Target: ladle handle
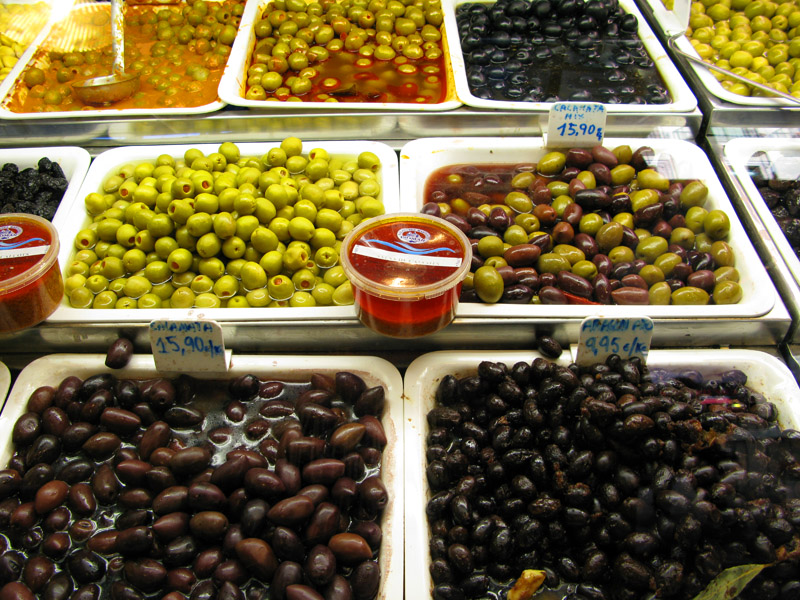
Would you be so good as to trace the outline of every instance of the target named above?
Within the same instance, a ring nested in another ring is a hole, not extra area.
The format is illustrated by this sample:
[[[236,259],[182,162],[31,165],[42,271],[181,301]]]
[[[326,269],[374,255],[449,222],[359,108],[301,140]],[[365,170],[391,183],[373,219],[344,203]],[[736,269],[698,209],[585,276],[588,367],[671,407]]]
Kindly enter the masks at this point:
[[[111,0],[111,19],[112,37],[113,59],[113,73],[119,75],[123,75],[125,70],[124,57],[124,31],[123,0]]]

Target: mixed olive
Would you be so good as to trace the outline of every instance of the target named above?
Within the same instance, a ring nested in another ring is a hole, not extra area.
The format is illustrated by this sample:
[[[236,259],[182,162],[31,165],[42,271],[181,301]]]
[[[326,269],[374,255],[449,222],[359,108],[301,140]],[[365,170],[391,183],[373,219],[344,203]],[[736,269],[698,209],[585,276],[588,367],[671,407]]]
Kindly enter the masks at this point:
[[[800,38],[797,34],[800,23],[800,7],[794,0],[778,2],[767,0],[703,0],[691,3],[691,14],[687,33],[695,50],[705,61],[778,91],[800,97]],[[747,84],[717,72],[712,72],[726,91],[745,96],[764,96],[768,94]]]
[[[440,103],[446,95],[446,76],[440,30],[443,20],[440,0],[353,0],[310,2],[303,0],[270,0],[260,12],[254,27],[255,44],[247,70],[247,80],[244,98],[253,100],[336,102],[365,102]]]
[[[85,196],[85,208],[93,222],[75,236],[75,258],[66,266],[65,292],[72,307],[80,308],[191,308],[341,305],[353,304],[352,289],[339,262],[340,241],[360,220],[385,213],[381,198],[380,157],[368,150],[353,156],[332,156],[322,147],[303,153],[302,140],[290,136],[260,157],[243,157],[235,144],[228,142],[206,156],[197,148],[188,149],[181,158],[163,154],[154,160],[125,164],[106,176],[101,189]]]
[[[179,6],[125,6],[125,71],[140,75],[140,89],[130,98],[113,103],[113,109],[196,107],[217,101],[217,88],[237,33],[244,6],[244,0],[226,0],[222,2],[196,0]],[[92,4],[79,7],[53,29],[26,66],[7,103],[9,110],[22,113],[83,110],[88,107],[73,94],[72,85],[83,80],[111,74],[113,56],[110,34],[110,11],[107,4]],[[76,31],[82,33],[76,41]]]
[[[800,432],[779,426],[776,406],[747,385],[747,374],[735,368],[710,377],[693,370],[649,369],[635,359],[627,361],[614,354],[606,362],[586,367],[559,365],[542,358],[512,365],[483,361],[470,376],[444,375],[436,391],[436,405],[427,413],[427,466],[430,567],[433,599],[501,598],[525,569],[544,570],[546,587],[571,600],[642,600],[652,598],[693,599],[722,570],[738,564],[770,564],[737,598],[789,600],[800,596]]]
[[[774,178],[765,178],[757,172],[753,172],[752,177],[760,195],[769,209],[795,253],[800,257],[800,179],[793,180]]]
[[[385,402],[383,386],[369,387],[362,377],[345,371],[314,374],[302,381],[263,380],[251,374],[226,381],[199,381],[185,376],[175,379],[126,380],[104,373],[82,379],[70,375],[55,387],[45,385],[33,391],[11,434],[15,449],[7,468],[0,471],[0,597],[19,600],[124,600],[164,599],[221,600],[367,600],[376,596],[382,579],[378,559],[382,538],[381,517],[388,498],[381,471],[382,452],[388,441],[381,421]]]
[[[435,170],[426,181],[423,212],[445,218],[466,233],[473,245],[473,264],[462,288],[461,301],[558,304],[730,304],[739,302],[743,294],[733,248],[727,241],[731,221],[722,209],[705,209],[709,188],[700,180],[671,181],[657,169],[654,150],[645,146],[633,150],[625,144],[612,150],[602,146],[547,152],[537,163],[501,164],[457,164]]]
[[[564,100],[595,101],[612,104],[666,104],[672,100],[652,60],[639,38],[637,17],[621,8],[616,0],[591,0],[585,3],[577,0],[499,0],[493,3],[465,2],[455,8],[459,36],[466,66],[466,75],[471,93],[478,98],[509,101],[552,102]]]

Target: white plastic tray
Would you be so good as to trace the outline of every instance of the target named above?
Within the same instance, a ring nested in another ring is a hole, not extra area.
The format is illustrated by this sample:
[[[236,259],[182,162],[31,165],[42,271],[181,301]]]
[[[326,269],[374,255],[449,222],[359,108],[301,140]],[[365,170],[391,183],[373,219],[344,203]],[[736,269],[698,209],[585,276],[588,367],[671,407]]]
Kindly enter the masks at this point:
[[[57,147],[20,148],[6,148],[0,149],[0,168],[7,163],[15,163],[21,170],[27,168],[37,168],[40,159],[46,157],[59,164],[68,182],[68,186],[64,193],[58,209],[52,221],[57,230],[64,214],[62,207],[71,205],[77,195],[81,185],[88,170],[91,159],[89,153],[83,148],[71,146],[59,146]]]
[[[774,307],[777,293],[735,212],[705,153],[693,144],[677,140],[629,138],[606,138],[603,145],[609,148],[627,144],[634,149],[649,145],[655,152],[655,163],[661,173],[671,179],[701,179],[709,189],[706,209],[721,209],[729,216],[731,227],[728,241],[733,247],[744,298],[737,304],[696,306],[531,305],[459,303],[456,317],[548,317],[556,319],[582,318],[589,315],[611,317],[650,316],[656,318],[738,318],[764,316]],[[547,151],[541,138],[430,138],[411,141],[402,148],[400,154],[401,178],[401,209],[405,212],[418,212],[424,203],[424,188],[429,175],[440,167],[456,164],[471,164],[536,162]]]
[[[150,116],[150,117],[206,114],[220,109],[226,105],[220,98],[205,105],[190,107],[161,108],[155,107],[117,109],[112,107],[108,108],[87,108],[79,110],[25,113],[11,111],[8,106],[16,86],[23,84],[17,80],[32,59],[39,48],[46,40],[56,21],[51,20],[30,45],[9,74],[0,85],[0,119],[15,120],[37,120],[61,118],[79,119],[86,118],[103,117],[124,118],[134,116]],[[81,10],[79,5],[75,10]]]
[[[798,108],[796,104],[778,97],[758,96],[744,96],[730,92],[721,86],[720,81],[716,79],[711,71],[691,62],[691,67],[708,92],[720,99],[735,104],[750,106],[781,107],[791,107]],[[664,34],[669,36],[671,32],[681,31],[682,27],[674,13],[666,8],[661,0],[645,0],[652,11],[654,17]],[[701,58],[687,37],[683,36],[676,40],[675,44],[678,49],[694,56],[699,59]]]
[[[66,297],[48,319],[48,323],[148,323],[154,319],[192,319],[211,318],[221,321],[250,321],[264,319],[269,315],[269,320],[357,319],[354,306],[248,308],[184,309],[135,309],[122,311],[113,309],[78,309],[71,307]],[[219,144],[141,146],[116,148],[102,153],[95,158],[78,193],[69,205],[63,205],[64,216],[59,215],[59,230],[61,242],[59,261],[62,271],[66,270],[75,252],[73,241],[78,232],[92,222],[85,210],[84,199],[89,193],[99,191],[105,178],[114,170],[125,164],[153,160],[162,153],[181,159],[188,148],[197,148],[206,155],[217,151]],[[316,147],[324,148],[333,156],[356,156],[363,151],[373,151],[381,161],[380,177],[382,193],[380,197],[387,213],[399,211],[399,191],[397,155],[392,148],[383,143],[364,141],[311,141],[303,140],[304,153]],[[262,156],[280,143],[252,143],[237,144],[242,156]]]
[[[418,111],[442,111],[454,109],[461,105],[456,95],[456,90],[448,58],[448,45],[447,26],[443,27],[442,34],[447,80],[447,95],[444,101],[436,104],[349,102],[281,102],[245,99],[244,94],[246,83],[246,73],[256,41],[254,26],[258,16],[270,0],[249,0],[243,14],[239,33],[233,47],[219,87],[219,95],[222,100],[231,105],[274,111],[294,111],[301,110],[333,112],[360,110],[368,111],[393,110]]]
[[[656,66],[672,98],[672,102],[668,104],[605,104],[607,113],[629,112],[638,113],[666,113],[689,112],[697,108],[697,100],[673,64],[633,0],[620,0],[619,4],[627,12],[636,16],[639,24],[638,35]],[[458,97],[466,105],[482,108],[536,111],[550,110],[554,103],[540,102],[504,101],[479,98],[471,93],[467,80],[466,67],[463,52],[458,34],[452,33],[448,39],[450,46],[453,69]],[[476,0],[443,0],[446,30],[453,32],[458,31],[455,13],[458,6]]]
[[[429,531],[425,508],[430,495],[426,477],[425,447],[428,427],[426,415],[435,404],[435,392],[441,379],[448,373],[460,377],[476,374],[479,361],[487,360],[506,363],[509,367],[520,360],[530,362],[541,354],[533,352],[501,352],[491,353],[443,351],[423,355],[409,365],[404,378],[406,402],[404,435],[406,480],[405,490],[406,598],[430,598],[433,585],[430,575]],[[654,350],[649,353],[647,363],[651,367],[699,370],[703,375],[712,375],[730,369],[739,369],[748,375],[748,386],[764,395],[777,406],[780,426],[796,428],[800,425],[800,407],[795,401],[800,391],[794,378],[786,366],[778,360],[761,352],[745,350]],[[571,362],[570,353],[564,352],[558,362],[564,366]]]
[[[724,154],[734,173],[754,207],[759,218],[777,247],[780,254],[796,281],[800,284],[800,261],[761,196],[749,173],[747,165],[756,153],[763,151],[768,162],[765,166],[779,172],[775,175],[780,175],[782,169],[794,179],[800,176],[800,139],[780,138],[737,138],[725,143]]]
[[[381,600],[401,600],[403,596],[403,486],[403,411],[402,378],[397,370],[391,363],[376,357],[354,356],[270,356],[234,355],[229,376],[253,374],[263,378],[291,381],[305,381],[314,373],[333,374],[338,371],[346,370],[361,376],[370,387],[380,385],[385,387],[386,409],[382,422],[389,442],[383,452],[381,474],[389,499],[382,516],[381,525],[383,539],[379,560],[382,576],[377,598]],[[0,431],[4,432],[0,453],[0,464],[5,466],[13,453],[10,433],[18,417],[23,414],[30,394],[39,386],[48,385],[56,387],[66,377],[72,375],[84,378],[94,374],[111,372],[118,378],[144,379],[158,376],[151,355],[135,355],[125,369],[111,370],[104,366],[105,355],[69,354],[56,354],[43,357],[32,362],[19,374],[0,416]]]

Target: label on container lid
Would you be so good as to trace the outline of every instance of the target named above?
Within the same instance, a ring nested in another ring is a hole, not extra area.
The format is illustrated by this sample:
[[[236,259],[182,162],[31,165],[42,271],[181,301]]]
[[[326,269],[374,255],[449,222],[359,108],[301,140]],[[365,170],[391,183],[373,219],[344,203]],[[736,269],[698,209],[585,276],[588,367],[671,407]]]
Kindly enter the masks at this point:
[[[214,320],[172,320],[161,319],[151,321],[149,328],[152,352],[157,370],[163,372],[194,373],[223,373],[227,371],[230,361],[230,351],[225,350],[221,326]]]
[[[604,362],[609,355],[616,354],[626,360],[637,356],[645,363],[648,355],[653,332],[653,321],[649,317],[631,318],[615,318],[587,317],[582,321],[579,336],[579,341],[575,360],[576,364],[583,366]]]
[[[349,278],[362,289],[367,288],[374,292],[398,293],[419,292],[424,293],[455,278],[463,277],[462,271],[469,266],[467,258],[466,238],[462,239],[450,229],[450,224],[426,215],[395,217],[388,217],[365,227],[347,246],[347,255],[343,260]]]
[[[606,109],[603,104],[590,102],[556,102],[550,109],[545,144],[549,148],[564,147],[594,146],[602,143],[606,124]]]
[[[19,276],[30,270],[42,261],[42,257],[47,254],[51,246],[52,236],[46,225],[41,224],[32,218],[21,215],[19,217],[9,216],[0,220],[0,280],[6,281]]]

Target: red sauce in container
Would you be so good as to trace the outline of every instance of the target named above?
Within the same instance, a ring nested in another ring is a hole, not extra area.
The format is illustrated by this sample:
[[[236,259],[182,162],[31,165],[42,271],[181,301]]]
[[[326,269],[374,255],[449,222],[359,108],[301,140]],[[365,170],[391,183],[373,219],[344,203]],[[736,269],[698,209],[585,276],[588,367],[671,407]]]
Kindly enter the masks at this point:
[[[59,240],[55,228],[46,220],[30,214],[6,214],[0,216],[0,332],[17,331],[34,325],[46,319],[58,306],[63,296],[64,286],[58,263]]]
[[[376,332],[389,336],[403,338],[419,337],[442,329],[454,319],[462,280],[469,271],[472,251],[467,237],[458,229],[442,219],[423,214],[401,213],[372,218],[357,227],[344,239],[340,255],[343,267],[352,284],[356,307],[361,321]]]

